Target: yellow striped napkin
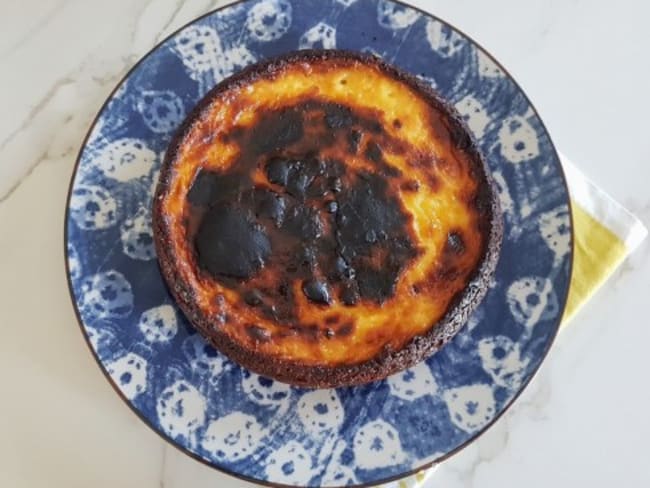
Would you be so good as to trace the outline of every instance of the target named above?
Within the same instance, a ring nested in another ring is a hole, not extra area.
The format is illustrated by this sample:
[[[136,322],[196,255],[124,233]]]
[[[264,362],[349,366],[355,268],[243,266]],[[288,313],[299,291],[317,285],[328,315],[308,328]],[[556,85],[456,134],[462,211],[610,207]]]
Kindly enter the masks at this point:
[[[565,157],[560,155],[571,195],[575,242],[573,271],[567,304],[565,309],[562,326],[566,325],[577,312],[623,261],[646,237],[647,231],[642,222],[587,178]],[[422,487],[435,470],[435,466],[402,480],[384,485],[384,488],[417,488]]]

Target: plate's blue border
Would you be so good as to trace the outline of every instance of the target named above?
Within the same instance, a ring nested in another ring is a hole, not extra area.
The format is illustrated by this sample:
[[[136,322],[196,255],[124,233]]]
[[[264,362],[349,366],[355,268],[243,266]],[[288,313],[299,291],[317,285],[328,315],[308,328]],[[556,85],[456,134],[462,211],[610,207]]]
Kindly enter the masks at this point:
[[[171,445],[198,461],[219,471],[245,481],[265,486],[284,488],[295,488],[294,486],[270,482],[249,477],[213,464],[196,454],[188,450],[155,427],[124,395],[112,379],[92,346],[85,328],[75,299],[69,266],[68,243],[68,225],[71,197],[75,179],[83,150],[87,143],[93,129],[102,113],[119,88],[144,61],[163,44],[187,27],[219,11],[251,0],[238,0],[210,11],[182,25],[159,42],[137,61],[120,80],[109,94],[92,121],[80,147],[72,173],[66,199],[66,207],[64,221],[64,257],[68,290],[78,323],[87,345],[105,377],[114,390],[133,412],[150,428]],[[368,483],[353,485],[359,487],[368,487],[392,482],[414,474],[446,460],[476,440],[485,432],[511,407],[538,372],[557,336],[567,303],[573,271],[575,239],[572,202],[570,196],[568,202],[571,242],[571,256],[569,262],[569,285],[566,289],[561,305],[561,309],[555,327],[538,364],[513,397],[493,419],[472,437],[444,455],[413,470],[394,476]],[[559,155],[547,128],[537,110],[525,92],[505,67],[498,62],[480,43],[460,29],[429,12],[400,0],[391,0],[396,3],[415,10],[424,15],[440,22],[464,36],[502,70],[524,97],[542,126],[558,161],[560,161]],[[564,170],[560,164],[560,172],[567,196],[570,194]]]

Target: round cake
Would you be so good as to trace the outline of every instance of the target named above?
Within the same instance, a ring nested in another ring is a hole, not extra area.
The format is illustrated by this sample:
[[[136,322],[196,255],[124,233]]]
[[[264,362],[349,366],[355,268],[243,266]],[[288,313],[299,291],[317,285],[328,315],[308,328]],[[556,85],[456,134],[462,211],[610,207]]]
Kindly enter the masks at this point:
[[[216,85],[186,119],[167,150],[153,205],[154,240],[162,273],[174,298],[191,323],[214,347],[249,370],[281,381],[305,387],[336,387],[378,380],[421,361],[451,339],[486,293],[498,256],[503,227],[496,192],[484,162],[460,116],[426,85],[374,57],[343,51],[300,51],[252,66]]]

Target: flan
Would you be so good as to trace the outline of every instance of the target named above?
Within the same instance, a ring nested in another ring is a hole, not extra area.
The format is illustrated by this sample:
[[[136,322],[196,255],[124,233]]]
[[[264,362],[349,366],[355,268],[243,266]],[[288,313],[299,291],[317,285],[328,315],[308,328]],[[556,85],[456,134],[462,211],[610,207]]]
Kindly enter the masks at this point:
[[[160,269],[170,291],[189,321],[214,347],[239,364],[262,375],[302,387],[340,387],[376,381],[418,363],[450,341],[485,295],[499,255],[502,223],[496,191],[487,166],[462,118],[428,85],[375,57],[343,50],[298,51],[253,65],[216,85],[180,126],[166,153],[153,203],[154,236]]]

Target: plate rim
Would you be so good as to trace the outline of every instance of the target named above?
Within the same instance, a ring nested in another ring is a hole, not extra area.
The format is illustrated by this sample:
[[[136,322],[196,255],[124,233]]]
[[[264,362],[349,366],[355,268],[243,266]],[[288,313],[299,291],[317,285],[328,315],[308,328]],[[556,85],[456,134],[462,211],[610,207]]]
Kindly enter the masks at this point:
[[[63,254],[69,297],[74,310],[76,319],[87,346],[105,378],[120,398],[143,423],[166,442],[184,454],[205,465],[222,473],[247,482],[274,488],[295,488],[299,486],[306,488],[321,488],[314,485],[292,485],[257,479],[215,464],[193,452],[158,428],[128,400],[112,378],[92,345],[83,321],[75,295],[69,261],[69,235],[70,203],[75,181],[81,161],[82,154],[100,117],[123,83],[156,51],[164,44],[186,28],[223,10],[256,0],[235,0],[198,16],[185,23],[160,40],[136,61],[119,80],[109,93],[93,118],[79,148],[71,174],[65,204],[66,205],[63,226]],[[459,28],[430,12],[401,0],[388,0],[392,3],[415,10],[421,15],[437,21],[464,37],[492,61],[514,85],[525,100],[543,129],[558,162],[559,171],[564,189],[569,197],[567,202],[570,226],[570,254],[567,286],[550,339],[546,344],[538,363],[513,396],[491,420],[469,438],[448,452],[431,461],[402,473],[373,481],[351,485],[329,486],[325,488],[363,488],[381,485],[409,477],[432,467],[452,457],[477,440],[486,432],[507,412],[526,389],[545,361],[557,337],[566,308],[574,269],[575,245],[575,233],[572,202],[565,172],[559,153],[543,120],[527,94],[507,69],[487,50],[471,36]]]

